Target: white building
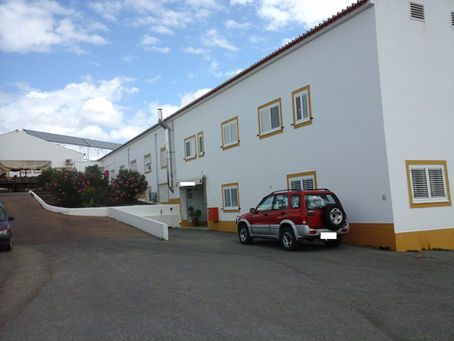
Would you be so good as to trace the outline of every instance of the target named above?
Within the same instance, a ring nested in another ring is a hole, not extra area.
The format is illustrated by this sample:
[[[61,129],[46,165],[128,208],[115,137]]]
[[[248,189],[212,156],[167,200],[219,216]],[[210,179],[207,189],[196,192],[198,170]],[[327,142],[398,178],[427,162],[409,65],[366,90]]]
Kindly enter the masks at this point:
[[[27,169],[26,171],[22,171],[22,175],[32,176],[40,174],[42,169],[50,167],[58,169],[71,168],[77,168],[83,171],[87,164],[84,160],[83,154],[43,140],[18,130],[0,135],[0,173],[7,173],[7,176],[21,175],[17,172],[11,171],[8,168],[13,167]]]
[[[347,212],[352,230],[346,241],[358,245],[386,246],[398,251],[438,248],[454,248],[454,214],[449,183],[454,183],[454,116],[452,102],[454,91],[454,0],[420,0],[413,2],[398,0],[362,0],[304,34],[164,120],[162,126],[157,124],[100,160],[113,176],[121,168],[132,168],[146,173],[152,192],[157,192],[160,202],[181,203],[182,220],[188,222],[188,206],[202,211],[201,221],[207,221],[209,229],[235,231],[235,217],[254,207],[263,196],[274,190],[292,187],[327,187],[337,194]],[[166,142],[165,124],[169,128]]]

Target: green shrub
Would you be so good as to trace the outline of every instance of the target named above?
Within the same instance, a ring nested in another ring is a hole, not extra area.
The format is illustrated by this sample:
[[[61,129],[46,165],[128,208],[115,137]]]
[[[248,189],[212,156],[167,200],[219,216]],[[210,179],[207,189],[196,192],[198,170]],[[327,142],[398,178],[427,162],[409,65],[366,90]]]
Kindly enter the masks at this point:
[[[88,178],[81,172],[74,170],[54,170],[52,177],[45,187],[55,198],[60,205],[66,207],[80,207],[82,203],[82,194],[90,185]]]
[[[48,168],[44,170],[43,170],[39,176],[37,178],[37,184],[38,188],[43,189],[45,189],[47,184],[50,183],[56,171],[52,168]]]
[[[81,194],[82,206],[87,207],[95,207],[106,206],[111,195],[111,187],[107,184],[103,187],[94,187],[92,186],[85,189]]]
[[[118,176],[113,180],[112,185],[112,199],[118,203],[124,203],[129,204],[134,202],[137,200],[137,196],[144,193],[148,185],[145,176],[136,171],[130,170],[120,170]]]

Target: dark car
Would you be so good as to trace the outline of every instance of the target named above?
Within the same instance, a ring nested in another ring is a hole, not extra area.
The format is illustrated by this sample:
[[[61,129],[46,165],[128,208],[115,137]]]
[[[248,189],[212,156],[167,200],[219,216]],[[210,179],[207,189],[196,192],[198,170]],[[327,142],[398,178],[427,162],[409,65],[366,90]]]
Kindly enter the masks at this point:
[[[13,240],[12,231],[10,223],[10,221],[14,220],[14,217],[8,217],[8,216],[4,207],[1,203],[0,205],[0,248],[8,250],[8,251],[12,249],[13,245]]]
[[[314,189],[316,190],[298,191],[288,190],[276,191],[263,198],[256,208],[252,208],[250,212],[239,217],[237,224],[240,242],[244,244],[250,244],[254,238],[270,238],[279,240],[285,250],[293,250],[301,240],[322,240],[329,247],[336,247],[340,245],[343,236],[350,232],[346,214],[339,200],[335,194],[327,189]]]

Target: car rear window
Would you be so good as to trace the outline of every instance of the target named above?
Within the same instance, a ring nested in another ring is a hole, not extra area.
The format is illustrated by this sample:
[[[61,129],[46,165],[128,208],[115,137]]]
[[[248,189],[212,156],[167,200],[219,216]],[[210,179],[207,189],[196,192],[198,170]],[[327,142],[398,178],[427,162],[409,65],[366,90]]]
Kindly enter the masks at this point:
[[[325,193],[321,194],[306,194],[305,201],[307,210],[321,209],[322,208],[328,205],[333,204],[338,204],[337,198],[333,195],[329,193]]]

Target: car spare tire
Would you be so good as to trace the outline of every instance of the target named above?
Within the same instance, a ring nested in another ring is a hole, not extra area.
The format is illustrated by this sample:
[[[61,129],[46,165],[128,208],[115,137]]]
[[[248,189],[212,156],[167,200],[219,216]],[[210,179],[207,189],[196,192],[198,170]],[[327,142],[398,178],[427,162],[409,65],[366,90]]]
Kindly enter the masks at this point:
[[[344,224],[346,216],[341,206],[337,204],[332,204],[324,207],[322,213],[323,217],[323,221],[326,227],[331,230],[336,230],[338,229]]]

